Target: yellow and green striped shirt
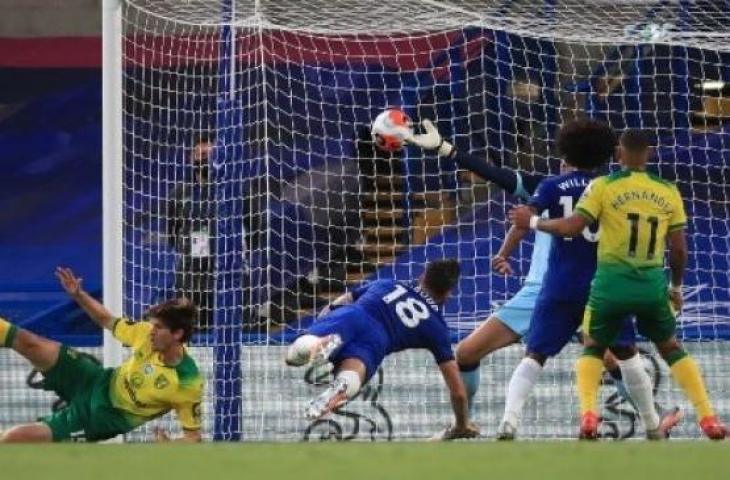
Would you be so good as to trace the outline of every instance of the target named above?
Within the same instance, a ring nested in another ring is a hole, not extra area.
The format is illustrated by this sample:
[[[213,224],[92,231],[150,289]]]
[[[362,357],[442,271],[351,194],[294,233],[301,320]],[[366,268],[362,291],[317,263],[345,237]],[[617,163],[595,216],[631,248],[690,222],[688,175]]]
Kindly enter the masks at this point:
[[[576,208],[576,212],[593,222],[600,221],[600,234],[598,248],[598,264],[623,264],[638,268],[663,267],[667,233],[685,227],[687,219],[680,193],[674,184],[648,172],[632,170],[623,170],[613,174],[596,178],[586,189]]]
[[[159,353],[153,350],[150,335],[153,326],[148,322],[135,322],[124,319],[117,319],[112,329],[113,335],[125,345],[132,348],[132,355],[115,370],[109,392],[112,404],[126,413],[129,421],[136,426],[162,415],[174,409],[184,430],[199,430],[201,426],[201,406],[203,386],[203,379],[194,360],[185,352],[179,364],[174,366],[166,365],[162,360]]]

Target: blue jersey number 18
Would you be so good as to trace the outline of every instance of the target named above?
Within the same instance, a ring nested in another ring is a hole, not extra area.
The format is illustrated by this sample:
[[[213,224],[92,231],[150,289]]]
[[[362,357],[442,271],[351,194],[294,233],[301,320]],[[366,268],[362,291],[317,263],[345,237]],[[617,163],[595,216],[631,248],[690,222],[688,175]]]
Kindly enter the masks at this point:
[[[421,301],[413,297],[409,297],[396,303],[394,307],[396,314],[403,324],[410,328],[415,328],[423,320],[429,318],[430,314],[430,309]],[[407,289],[401,285],[397,285],[393,291],[381,298],[386,304],[390,304],[407,293]]]

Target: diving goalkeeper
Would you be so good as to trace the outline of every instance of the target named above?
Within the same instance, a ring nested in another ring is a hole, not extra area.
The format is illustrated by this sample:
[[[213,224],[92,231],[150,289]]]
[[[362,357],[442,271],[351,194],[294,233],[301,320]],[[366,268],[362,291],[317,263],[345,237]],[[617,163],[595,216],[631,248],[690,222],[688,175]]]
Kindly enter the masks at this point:
[[[69,268],[57,268],[56,275],[65,290],[99,326],[111,331],[116,338],[132,349],[132,355],[119,367],[105,369],[88,357],[66,346],[24,330],[0,318],[0,347],[11,348],[30,361],[44,375],[44,389],[54,391],[68,406],[36,422],[16,426],[0,434],[0,442],[55,442],[67,440],[80,434],[88,441],[101,441],[125,433],[174,409],[184,433],[180,441],[197,442],[201,440],[201,404],[203,381],[195,361],[188,355],[184,343],[191,337],[196,309],[192,303],[184,299],[170,300],[149,309],[147,321],[134,322],[123,318],[115,318],[111,312],[82,289],[81,281]],[[158,430],[156,436],[158,441],[168,440],[167,434]]]

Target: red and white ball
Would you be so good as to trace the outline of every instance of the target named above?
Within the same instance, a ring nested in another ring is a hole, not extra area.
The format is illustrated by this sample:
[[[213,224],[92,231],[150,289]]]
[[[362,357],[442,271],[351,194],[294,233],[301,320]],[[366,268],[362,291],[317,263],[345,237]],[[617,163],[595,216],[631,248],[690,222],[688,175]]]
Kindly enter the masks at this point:
[[[402,149],[405,144],[405,139],[413,134],[411,119],[402,110],[396,109],[387,109],[379,114],[373,122],[371,129],[372,138],[376,146],[385,151],[394,152]]]

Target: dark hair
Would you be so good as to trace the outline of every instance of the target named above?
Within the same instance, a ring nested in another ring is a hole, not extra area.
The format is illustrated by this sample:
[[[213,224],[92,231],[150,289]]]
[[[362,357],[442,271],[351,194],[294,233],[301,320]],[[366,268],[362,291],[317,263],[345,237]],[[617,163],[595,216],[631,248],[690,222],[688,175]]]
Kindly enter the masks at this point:
[[[460,273],[460,267],[458,261],[454,259],[446,259],[431,262],[427,265],[422,281],[423,285],[433,296],[444,297],[454,288],[458,281]]]
[[[216,138],[214,133],[209,131],[201,131],[193,134],[193,141],[192,145],[194,146],[205,143],[215,143]]]
[[[590,119],[582,119],[569,122],[562,126],[557,137],[557,147],[560,154],[568,164],[579,169],[590,170],[596,169],[609,161],[614,154],[617,143],[616,136],[612,128],[605,123]]]
[[[178,298],[163,302],[150,308],[147,314],[148,318],[157,318],[169,329],[173,332],[179,330],[183,330],[182,342],[187,342],[192,336],[194,326],[194,322],[197,317],[197,308],[191,301],[185,298]]]
[[[637,129],[630,129],[625,131],[624,131],[620,138],[620,143],[622,147],[631,152],[641,153],[647,150],[650,146],[650,142],[648,136],[644,131]]]

